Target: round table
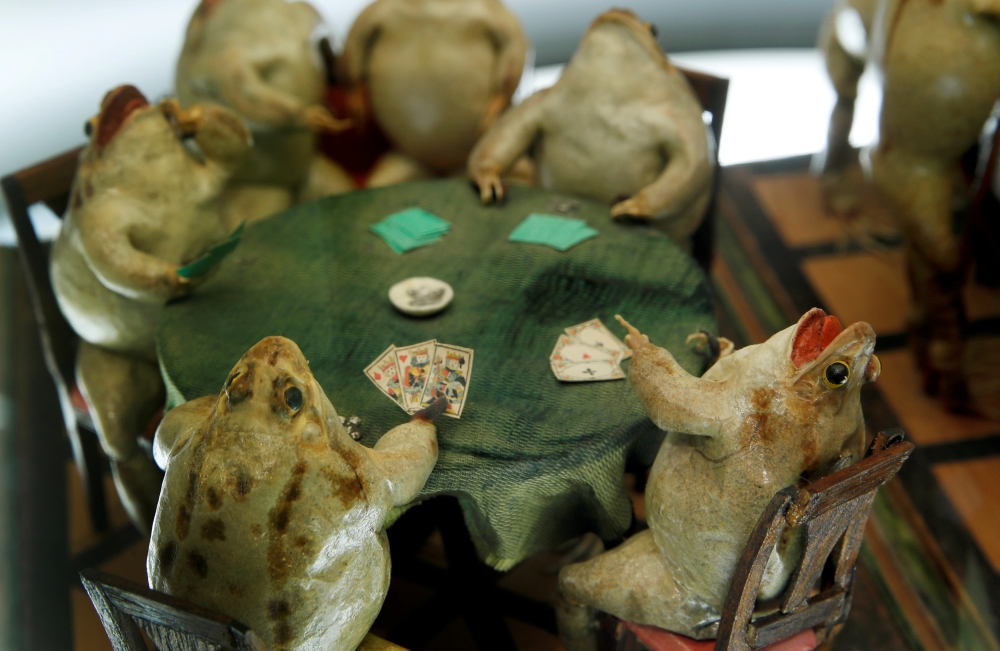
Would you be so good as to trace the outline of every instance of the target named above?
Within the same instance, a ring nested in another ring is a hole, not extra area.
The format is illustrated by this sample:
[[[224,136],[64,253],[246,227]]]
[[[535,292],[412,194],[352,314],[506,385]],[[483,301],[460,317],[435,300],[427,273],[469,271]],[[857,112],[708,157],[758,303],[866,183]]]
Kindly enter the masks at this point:
[[[666,349],[691,373],[702,373],[704,360],[685,344],[685,336],[698,330],[716,331],[708,284],[702,271],[675,243],[653,227],[612,222],[606,205],[535,188],[513,186],[503,206],[482,206],[467,180],[436,180],[355,192],[305,204],[248,227],[237,250],[221,264],[218,274],[190,296],[167,306],[156,341],[170,405],[220,391],[226,376],[245,351],[267,335],[283,335],[299,344],[320,384],[341,416],[361,416],[361,443],[372,446],[384,432],[410,418],[368,380],[362,370],[392,343],[400,347],[429,339],[474,349],[476,358],[462,419],[438,418],[440,457],[421,497],[446,494],[458,497],[471,533],[485,560],[498,569],[507,569],[532,553],[553,547],[588,530],[609,540],[621,535],[631,523],[631,505],[623,483],[624,464],[631,453],[649,462],[663,436],[646,416],[627,380],[563,384],[551,373],[548,357],[563,328],[598,317],[621,338],[625,334],[613,317],[618,312]],[[368,228],[393,212],[416,206],[452,222],[451,232],[433,244],[398,255]],[[529,213],[559,213],[582,219],[601,233],[563,253],[541,245],[508,242],[507,237]],[[386,292],[393,283],[411,276],[433,276],[451,284],[456,297],[444,312],[425,318],[408,317],[393,309]]]

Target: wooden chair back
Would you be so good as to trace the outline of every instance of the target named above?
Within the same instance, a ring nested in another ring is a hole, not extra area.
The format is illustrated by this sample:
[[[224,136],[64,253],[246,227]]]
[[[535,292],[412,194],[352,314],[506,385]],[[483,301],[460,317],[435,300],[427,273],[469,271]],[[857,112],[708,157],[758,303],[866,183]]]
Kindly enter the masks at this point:
[[[763,648],[809,628],[815,629],[821,646],[849,613],[855,565],[867,522],[878,488],[891,479],[915,447],[904,440],[902,430],[896,429],[877,434],[864,460],[802,488],[790,488],[777,493],[759,519],[737,567],[722,614],[715,651],[746,651]],[[775,602],[776,612],[752,619],[756,605],[759,613],[766,610],[756,603],[767,561],[783,533],[788,527],[803,527],[805,539],[802,557],[783,594]]]
[[[96,609],[115,651],[148,651],[143,631],[160,651],[266,651],[266,646],[259,636],[242,623],[199,607],[186,601],[150,589],[145,586],[113,576],[96,569],[88,568],[80,573],[81,581]]]
[[[730,80],[703,73],[676,67],[686,78],[697,96],[704,110],[712,115],[711,130],[713,135],[715,151],[714,156],[715,170],[711,199],[702,223],[692,236],[692,256],[706,272],[710,269],[714,254],[715,216],[718,189],[721,177],[721,167],[718,161],[718,153],[720,145],[729,85]]]
[[[51,286],[47,251],[38,238],[29,214],[29,206],[42,201],[60,218],[68,206],[71,188],[81,147],[0,179],[0,184],[18,240],[18,247],[42,342],[47,367],[55,383],[74,457],[84,487],[92,524],[99,532],[107,529],[108,521],[105,500],[103,463],[98,442],[88,415],[75,409],[70,394],[75,383],[76,335],[61,313]],[[90,430],[82,434],[81,429]]]

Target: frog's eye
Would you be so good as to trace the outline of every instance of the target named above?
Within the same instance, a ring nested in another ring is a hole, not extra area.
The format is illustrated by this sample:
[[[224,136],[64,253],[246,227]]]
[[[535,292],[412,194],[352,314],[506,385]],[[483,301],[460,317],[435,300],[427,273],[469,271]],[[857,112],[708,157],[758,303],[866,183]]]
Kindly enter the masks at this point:
[[[284,395],[287,406],[293,411],[297,411],[301,408],[303,400],[302,392],[296,387],[292,386],[287,389]]]
[[[93,120],[86,120],[84,126],[84,132],[89,139],[92,135],[94,130]]]
[[[850,377],[850,368],[845,364],[841,362],[835,362],[827,366],[824,372],[823,380],[827,387],[832,388],[836,388],[843,387],[848,381]]]
[[[658,37],[658,30],[655,24],[649,23],[648,26],[649,30],[651,34],[654,38]]]

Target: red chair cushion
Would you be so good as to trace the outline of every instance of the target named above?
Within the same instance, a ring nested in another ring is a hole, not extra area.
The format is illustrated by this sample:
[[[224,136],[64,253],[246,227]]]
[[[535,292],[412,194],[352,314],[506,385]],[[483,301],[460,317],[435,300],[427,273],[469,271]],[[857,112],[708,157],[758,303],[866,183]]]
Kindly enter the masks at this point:
[[[623,620],[623,624],[628,628],[647,646],[654,651],[714,651],[716,640],[697,640],[653,626],[640,624]],[[760,651],[814,651],[817,641],[813,629],[808,629],[791,637],[766,647]]]

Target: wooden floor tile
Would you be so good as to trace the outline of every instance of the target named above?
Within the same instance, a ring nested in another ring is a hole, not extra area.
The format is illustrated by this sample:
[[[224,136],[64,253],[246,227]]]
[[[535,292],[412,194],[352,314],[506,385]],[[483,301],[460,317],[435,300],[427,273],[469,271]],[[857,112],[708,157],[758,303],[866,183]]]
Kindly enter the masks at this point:
[[[802,264],[804,273],[829,310],[846,325],[859,321],[865,321],[871,324],[877,334],[887,335],[904,331],[906,314],[909,303],[909,290],[905,272],[905,262],[902,250],[892,250],[878,253],[860,253],[808,258]]]
[[[979,411],[985,416],[997,421],[997,431],[1000,431],[1000,336],[984,336],[971,338],[967,343],[965,354],[965,370],[969,391]]]
[[[753,188],[762,206],[769,215],[786,245],[791,248],[798,248],[812,245],[845,242],[849,239],[866,239],[858,233],[876,234],[882,236],[893,233],[895,229],[887,225],[892,221],[887,212],[874,205],[866,205],[861,216],[847,223],[827,213],[823,206],[820,184],[808,171],[794,173],[767,175],[754,178]]]
[[[988,419],[957,415],[947,412],[937,400],[924,394],[921,385],[921,376],[911,353],[907,348],[878,354],[882,365],[882,372],[876,384],[889,403],[907,434],[917,445],[927,445],[980,437],[993,434],[1000,430],[1000,424]]]
[[[951,502],[962,517],[963,522],[974,538],[996,572],[1000,572],[1000,457],[991,457],[982,459],[937,465],[932,470]]]
[[[509,618],[504,618],[518,649],[537,651],[563,651],[564,647],[557,636],[534,626]]]

